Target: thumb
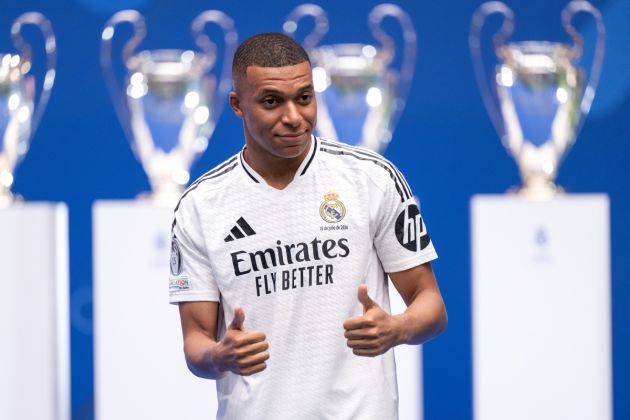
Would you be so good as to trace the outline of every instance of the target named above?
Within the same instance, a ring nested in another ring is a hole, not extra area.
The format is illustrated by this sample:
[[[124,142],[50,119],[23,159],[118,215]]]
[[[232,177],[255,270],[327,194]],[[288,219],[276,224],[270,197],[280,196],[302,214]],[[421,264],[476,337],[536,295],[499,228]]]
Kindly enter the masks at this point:
[[[234,317],[228,329],[237,330],[243,330],[243,325],[245,317],[242,307],[238,306],[237,305],[234,309]]]
[[[366,312],[377,304],[369,297],[368,293],[368,289],[366,284],[362,284],[359,286],[358,293],[358,298],[359,302],[363,305],[364,310],[364,314]]]

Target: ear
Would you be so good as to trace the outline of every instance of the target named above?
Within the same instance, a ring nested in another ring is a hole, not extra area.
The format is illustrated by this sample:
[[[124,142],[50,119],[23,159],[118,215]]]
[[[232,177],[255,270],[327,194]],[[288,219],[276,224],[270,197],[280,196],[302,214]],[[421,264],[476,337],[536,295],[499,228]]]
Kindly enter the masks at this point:
[[[241,108],[240,99],[238,95],[235,91],[231,91],[229,94],[229,102],[231,107],[233,111],[239,118],[243,118],[243,113]]]

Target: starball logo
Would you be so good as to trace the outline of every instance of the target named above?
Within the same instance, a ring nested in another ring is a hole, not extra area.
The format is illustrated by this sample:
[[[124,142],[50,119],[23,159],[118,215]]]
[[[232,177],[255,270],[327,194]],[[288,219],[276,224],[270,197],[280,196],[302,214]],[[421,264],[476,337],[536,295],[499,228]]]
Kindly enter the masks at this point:
[[[395,233],[399,243],[405,248],[414,252],[425,249],[430,244],[430,238],[420,215],[420,212],[416,204],[410,204],[407,208],[402,211],[397,218],[395,226]]]
[[[319,240],[316,236],[312,241],[293,244],[283,244],[280,240],[276,240],[276,246],[254,251],[240,250],[231,253],[234,275],[238,277],[247,275],[253,277],[257,296],[274,293],[279,291],[334,283],[334,268],[332,264],[322,262],[339,258],[346,258],[351,253],[347,238]],[[322,261],[321,265],[316,263]]]

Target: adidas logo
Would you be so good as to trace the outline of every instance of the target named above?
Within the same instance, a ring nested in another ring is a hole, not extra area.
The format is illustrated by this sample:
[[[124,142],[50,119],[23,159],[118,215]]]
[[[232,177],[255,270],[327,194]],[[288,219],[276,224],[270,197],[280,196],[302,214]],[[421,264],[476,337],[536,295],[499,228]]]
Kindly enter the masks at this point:
[[[225,243],[226,242],[234,241],[236,239],[240,239],[246,236],[252,236],[256,234],[256,233],[246,221],[242,216],[236,221],[237,225],[230,230],[231,234],[230,234],[224,238]]]

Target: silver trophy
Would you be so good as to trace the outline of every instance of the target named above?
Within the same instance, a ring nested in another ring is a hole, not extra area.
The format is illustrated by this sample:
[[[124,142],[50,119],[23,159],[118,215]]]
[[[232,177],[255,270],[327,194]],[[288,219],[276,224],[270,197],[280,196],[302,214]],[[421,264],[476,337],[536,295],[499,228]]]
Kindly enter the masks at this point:
[[[30,143],[48,101],[55,77],[56,53],[56,42],[51,24],[42,14],[35,12],[29,12],[18,17],[12,25],[11,32],[14,44],[20,53],[15,54],[7,53],[0,53],[0,208],[8,206],[14,201],[14,197],[10,189],[14,180],[14,171],[29,149]],[[22,35],[22,28],[26,25],[33,25],[39,28],[43,35],[45,50],[47,56],[45,73],[38,84],[32,68],[32,49]]]
[[[391,140],[393,130],[404,107],[415,67],[416,33],[410,18],[401,8],[392,4],[380,4],[369,13],[368,22],[373,35],[381,45],[353,43],[318,46],[318,41],[328,32],[328,20],[326,12],[319,6],[312,4],[302,4],[290,13],[283,26],[284,32],[294,37],[300,20],[308,15],[315,20],[314,30],[304,39],[303,46],[311,58],[313,69],[313,80],[318,102],[318,116],[317,133],[323,137],[340,140],[382,152]],[[401,24],[404,46],[400,69],[391,67],[396,51],[394,40],[384,32],[380,25],[385,17],[393,17]]]
[[[232,19],[218,10],[209,10],[201,13],[192,21],[192,34],[201,51],[170,49],[145,50],[136,53],[135,49],[145,36],[146,30],[144,18],[136,10],[123,10],[112,16],[106,24],[102,33],[101,62],[110,94],[120,121],[136,155],[147,173],[152,190],[151,198],[158,203],[171,204],[179,197],[190,178],[189,171],[196,158],[205,151],[218,119],[224,107],[231,83],[230,71],[231,59],[237,44],[237,34]],[[113,67],[111,44],[118,26],[125,23],[131,24],[134,32],[122,49],[122,61],[127,71],[121,83]],[[224,54],[221,68],[215,65],[218,57],[217,46],[204,32],[206,25],[211,23],[218,25],[224,33]]]
[[[475,71],[485,106],[505,146],[516,161],[524,184],[519,191],[523,195],[536,198],[550,198],[563,190],[554,184],[560,162],[574,142],[593,100],[603,61],[605,34],[603,22],[599,11],[586,1],[572,1],[563,9],[561,17],[563,26],[573,40],[574,46],[554,42],[532,41],[505,43],[515,27],[513,11],[501,2],[491,1],[480,6],[473,16],[469,40]],[[572,24],[573,17],[581,11],[592,15],[596,23],[597,37],[593,59],[588,73],[577,64],[583,53],[583,41]],[[481,32],[487,17],[499,13],[503,18],[501,29],[493,36],[494,50],[499,62],[488,77],[485,72],[481,50]]]

